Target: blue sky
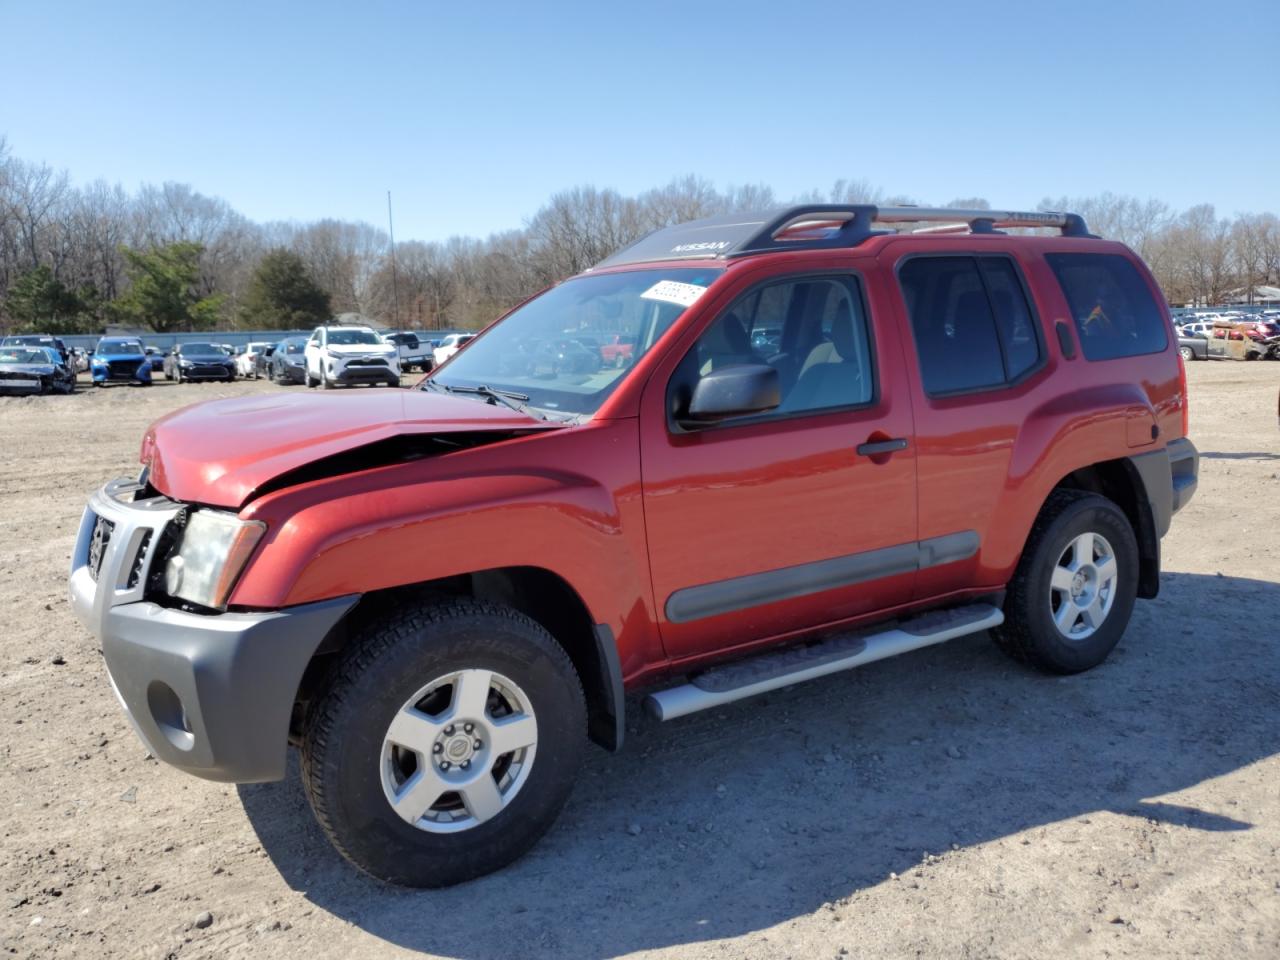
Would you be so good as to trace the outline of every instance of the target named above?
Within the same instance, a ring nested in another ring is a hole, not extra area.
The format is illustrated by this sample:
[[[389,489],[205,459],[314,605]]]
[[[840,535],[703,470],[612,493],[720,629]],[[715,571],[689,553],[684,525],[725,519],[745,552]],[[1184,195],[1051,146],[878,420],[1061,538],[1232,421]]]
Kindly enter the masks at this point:
[[[857,178],[926,203],[982,195],[998,207],[1032,206],[1043,197],[1112,191],[1162,199],[1178,207],[1209,201],[1221,214],[1280,209],[1280,75],[1275,66],[1276,0],[1199,2],[803,2],[564,3],[308,2],[85,2],[0,0],[0,130],[17,156],[68,169],[76,181],[187,182],[258,220],[340,217],[385,224],[385,191],[395,196],[397,239],[433,239],[519,227],[555,191],[586,182],[632,194],[692,172],[719,185],[765,183],[783,197]]]

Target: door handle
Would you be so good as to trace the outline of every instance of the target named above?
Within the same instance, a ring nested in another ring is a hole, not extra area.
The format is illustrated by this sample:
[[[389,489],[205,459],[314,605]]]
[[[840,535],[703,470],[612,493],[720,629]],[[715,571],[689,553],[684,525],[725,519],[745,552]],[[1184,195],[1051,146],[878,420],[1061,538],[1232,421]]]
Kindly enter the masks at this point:
[[[888,454],[906,449],[909,442],[904,438],[897,438],[881,441],[871,441],[860,444],[855,448],[858,455],[871,457]]]

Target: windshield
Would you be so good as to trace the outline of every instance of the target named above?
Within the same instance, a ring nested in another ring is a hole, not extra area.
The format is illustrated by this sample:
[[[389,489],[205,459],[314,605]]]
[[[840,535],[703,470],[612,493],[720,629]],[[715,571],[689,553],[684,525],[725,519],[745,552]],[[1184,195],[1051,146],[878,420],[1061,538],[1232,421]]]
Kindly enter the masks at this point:
[[[0,363],[35,364],[48,364],[53,362],[47,350],[36,348],[9,347],[0,349]]]
[[[352,345],[369,344],[381,346],[385,346],[385,342],[374,332],[367,330],[330,330],[328,336],[328,345]]]
[[[218,345],[207,343],[196,343],[187,343],[179,345],[179,352],[183,354],[196,355],[226,355],[225,349]]]
[[[143,351],[141,344],[133,341],[101,341],[98,346],[96,352],[105,355],[142,355]]]
[[[304,354],[306,341],[301,339],[297,340],[292,340],[284,341],[282,345],[286,354]]]
[[[447,386],[486,386],[527,396],[532,407],[568,414],[594,414],[627,372],[723,271],[719,268],[641,270],[582,277],[562,283],[513,312],[461,352],[424,383]],[[630,350],[603,350],[601,344],[633,343]]]

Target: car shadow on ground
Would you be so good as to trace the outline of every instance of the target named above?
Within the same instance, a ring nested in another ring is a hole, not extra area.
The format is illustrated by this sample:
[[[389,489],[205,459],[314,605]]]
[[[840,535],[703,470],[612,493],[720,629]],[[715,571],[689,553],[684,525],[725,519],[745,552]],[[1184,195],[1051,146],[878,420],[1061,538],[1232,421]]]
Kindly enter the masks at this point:
[[[1280,609],[1280,584],[1227,577],[1166,573],[1160,599],[1139,603],[1125,638],[1106,664],[1076,678],[1049,678],[1008,661],[981,635],[662,725],[640,715],[638,701],[629,702],[630,742],[618,756],[595,751],[560,821],[530,855],[497,874],[447,890],[417,891],[387,887],[356,872],[330,848],[308,811],[295,759],[282,783],[240,787],[241,801],[264,848],[288,884],[326,911],[399,946],[470,960],[509,956],[515,943],[521,956],[598,957],[742,935],[797,918],[920,864],[923,855],[995,841],[1069,819],[1116,815],[1209,832],[1249,831],[1250,821],[1164,797],[1280,752],[1280,729],[1273,720],[1280,691],[1280,645],[1259,643],[1257,611]]]

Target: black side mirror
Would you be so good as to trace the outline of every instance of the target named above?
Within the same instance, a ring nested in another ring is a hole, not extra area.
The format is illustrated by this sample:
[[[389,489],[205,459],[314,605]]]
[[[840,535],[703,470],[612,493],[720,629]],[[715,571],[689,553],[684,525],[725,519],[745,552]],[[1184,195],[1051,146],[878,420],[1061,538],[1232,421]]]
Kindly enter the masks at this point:
[[[701,377],[696,384],[684,419],[696,424],[714,423],[728,418],[764,412],[776,408],[781,402],[780,380],[777,369],[764,364],[741,364],[714,370]]]

